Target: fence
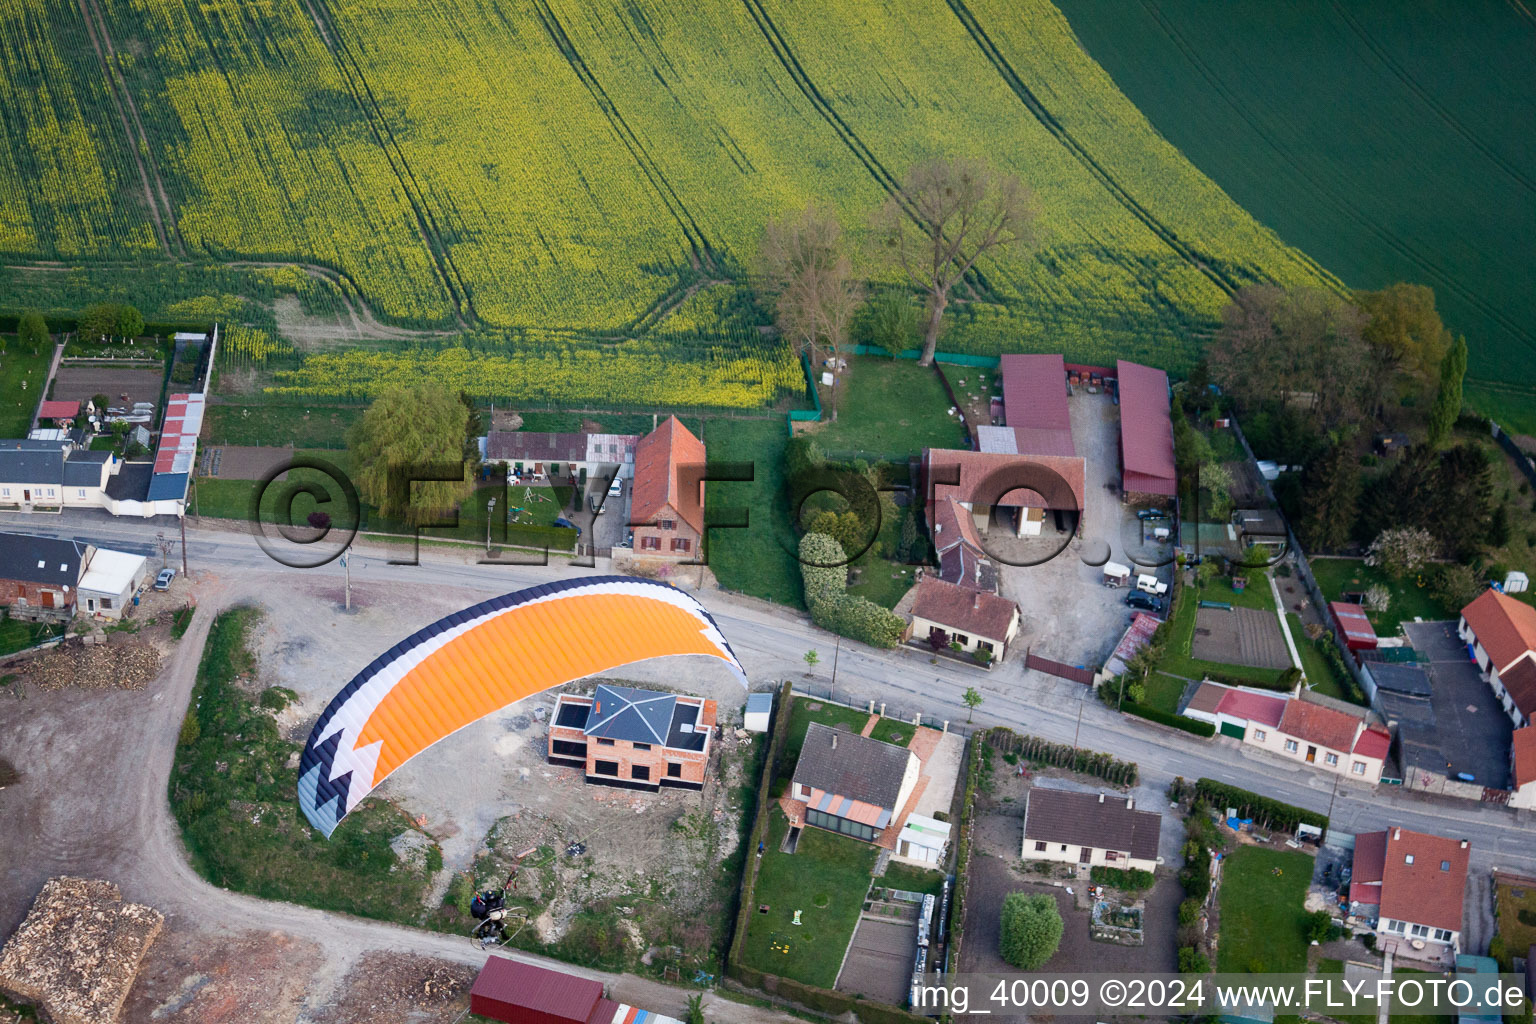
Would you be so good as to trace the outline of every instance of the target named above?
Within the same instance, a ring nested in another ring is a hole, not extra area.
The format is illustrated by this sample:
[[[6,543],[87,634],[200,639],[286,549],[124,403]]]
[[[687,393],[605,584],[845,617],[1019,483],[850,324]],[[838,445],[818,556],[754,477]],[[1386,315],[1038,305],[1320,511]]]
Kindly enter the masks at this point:
[[[1095,675],[1094,670],[1077,666],[1073,666],[1036,655],[1026,649],[1025,664],[1029,668],[1086,685],[1091,686]]]
[[[1491,423],[1491,432],[1494,439],[1514,460],[1517,466],[1535,489],[1536,487],[1536,463],[1519,448],[1508,434],[1496,423]]]
[[[929,714],[919,709],[901,707],[886,701],[869,700],[859,704],[852,704],[834,697],[835,690],[829,686],[824,695],[811,686],[795,683],[792,691],[793,697],[815,700],[844,707],[863,713],[872,713],[894,720],[957,734],[963,737],[970,737],[976,728],[965,723]]]

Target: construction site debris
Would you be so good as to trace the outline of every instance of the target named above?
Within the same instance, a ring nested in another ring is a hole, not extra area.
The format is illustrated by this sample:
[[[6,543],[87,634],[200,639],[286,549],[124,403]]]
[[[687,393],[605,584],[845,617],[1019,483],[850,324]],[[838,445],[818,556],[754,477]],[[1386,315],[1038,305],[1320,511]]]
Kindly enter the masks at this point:
[[[0,953],[0,988],[8,997],[38,1005],[40,1018],[59,1024],[98,1024],[117,1020],[145,954],[163,926],[163,916],[151,907],[123,902],[118,887],[107,881],[57,877],[46,882],[28,915]]]
[[[97,690],[114,689],[141,690],[159,673],[161,658],[158,649],[148,641],[124,634],[115,634],[106,642],[88,646],[81,637],[72,637],[54,648],[18,665],[17,669],[43,691],[57,690],[69,686]]]

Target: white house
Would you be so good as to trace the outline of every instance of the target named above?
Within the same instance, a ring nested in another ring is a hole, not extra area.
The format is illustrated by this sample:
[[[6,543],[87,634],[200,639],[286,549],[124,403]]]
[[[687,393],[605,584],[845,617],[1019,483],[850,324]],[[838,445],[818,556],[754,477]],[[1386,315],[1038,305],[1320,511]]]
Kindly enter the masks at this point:
[[[1402,955],[1438,960],[1459,951],[1470,850],[1468,842],[1396,828],[1385,831],[1357,835],[1350,884],[1350,915],[1373,924],[1380,948]]]
[[[936,628],[967,652],[985,651],[995,661],[1002,661],[1020,626],[1020,614],[1016,603],[995,594],[962,586],[933,577],[921,579],[915,590],[910,612],[911,637],[919,642],[926,640]]]
[[[1153,871],[1157,866],[1161,817],[1158,813],[1136,810],[1132,798],[1037,788],[1031,790],[1026,799],[1022,851],[1025,860]]]
[[[111,619],[119,619],[136,594],[143,588],[148,576],[148,562],[145,556],[112,550],[97,549],[88,562],[86,570],[78,583],[77,609],[79,613],[89,614]]]
[[[873,843],[896,821],[917,783],[922,767],[917,755],[905,748],[814,722],[808,726],[802,750],[794,770],[790,793],[791,825],[812,825]]]
[[[1458,630],[1461,639],[1470,646],[1477,663],[1499,701],[1517,728],[1531,724],[1536,715],[1536,609],[1490,587],[1462,610]]]

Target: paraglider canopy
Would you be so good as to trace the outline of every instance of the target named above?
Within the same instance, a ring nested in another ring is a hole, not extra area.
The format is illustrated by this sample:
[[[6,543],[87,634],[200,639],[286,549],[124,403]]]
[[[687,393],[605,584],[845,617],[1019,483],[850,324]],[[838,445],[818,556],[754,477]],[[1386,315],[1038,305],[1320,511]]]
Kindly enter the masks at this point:
[[[666,583],[627,576],[601,576],[541,585],[485,601],[433,623],[381,655],[348,683],[320,715],[301,756],[298,789],[301,809],[314,826],[330,837],[340,820],[394,770],[438,740],[520,699],[570,681],[650,658],[677,655],[704,655],[724,661],[744,688],[748,684],[744,670],[710,615],[693,597]]]

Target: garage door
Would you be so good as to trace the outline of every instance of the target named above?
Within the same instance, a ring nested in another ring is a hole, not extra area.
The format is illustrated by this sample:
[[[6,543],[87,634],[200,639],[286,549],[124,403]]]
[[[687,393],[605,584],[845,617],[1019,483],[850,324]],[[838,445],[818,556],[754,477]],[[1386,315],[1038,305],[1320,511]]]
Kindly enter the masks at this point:
[[[1243,739],[1245,734],[1245,726],[1236,723],[1224,721],[1220,726],[1220,733],[1225,736]]]

